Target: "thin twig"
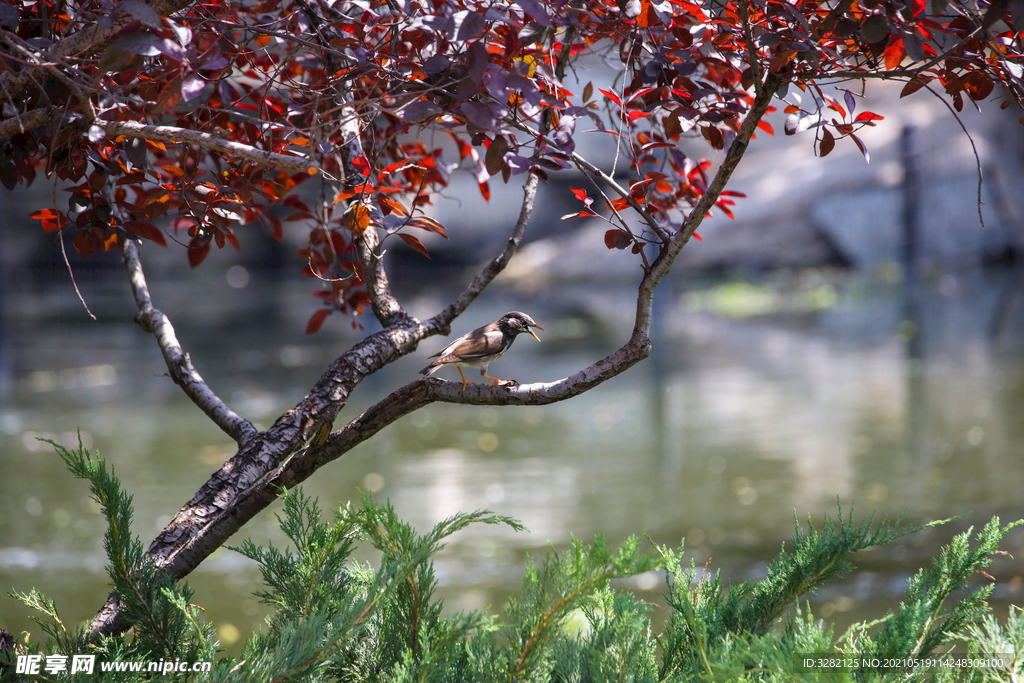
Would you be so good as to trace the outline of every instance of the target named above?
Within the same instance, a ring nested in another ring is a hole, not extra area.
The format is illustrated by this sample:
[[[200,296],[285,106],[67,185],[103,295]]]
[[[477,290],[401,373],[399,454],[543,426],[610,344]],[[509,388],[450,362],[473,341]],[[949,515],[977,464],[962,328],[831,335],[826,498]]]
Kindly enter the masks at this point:
[[[651,229],[666,243],[670,240],[670,236],[657,222],[650,213],[637,202],[626,189],[621,186],[610,176],[578,154],[574,152],[570,155],[575,165],[581,170],[585,169],[599,177],[624,199],[640,214]]]
[[[66,251],[64,241],[64,231],[62,228],[58,235],[63,257],[71,280],[75,291],[83,306],[90,317],[96,322],[97,317],[92,313],[84,299],[75,279]]]
[[[927,83],[923,86],[945,105],[952,115],[967,137],[971,145],[976,162],[978,175],[977,192],[977,209],[980,223],[982,227],[986,227],[984,221],[982,209],[983,203],[982,197],[983,169],[981,160],[977,147],[973,138],[955,110],[946,99],[938,93]]]

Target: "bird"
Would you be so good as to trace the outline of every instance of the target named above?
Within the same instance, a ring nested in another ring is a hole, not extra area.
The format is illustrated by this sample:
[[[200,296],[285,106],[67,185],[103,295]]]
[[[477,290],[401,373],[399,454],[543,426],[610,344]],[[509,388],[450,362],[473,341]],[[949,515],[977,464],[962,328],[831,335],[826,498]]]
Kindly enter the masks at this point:
[[[468,366],[480,369],[481,375],[484,379],[492,380],[489,387],[505,381],[486,375],[488,366],[504,354],[511,346],[517,335],[525,332],[531,334],[537,341],[541,341],[530,327],[544,331],[529,315],[518,311],[513,311],[504,315],[497,321],[476,329],[469,333],[458,338],[432,357],[437,358],[419,373],[428,376],[432,375],[444,366],[455,365],[458,370],[463,383],[463,392],[469,382],[465,379],[460,366]]]

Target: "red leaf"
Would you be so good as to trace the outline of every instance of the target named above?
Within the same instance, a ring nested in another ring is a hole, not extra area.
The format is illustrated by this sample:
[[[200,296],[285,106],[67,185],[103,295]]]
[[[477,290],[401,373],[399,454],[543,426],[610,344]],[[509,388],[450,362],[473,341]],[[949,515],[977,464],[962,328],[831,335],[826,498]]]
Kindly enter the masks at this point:
[[[632,237],[624,231],[619,229],[612,229],[605,232],[604,241],[608,249],[618,249],[623,250],[629,247],[633,241]]]
[[[410,159],[403,159],[405,160],[400,160],[386,166],[378,175],[378,182],[384,177],[392,173],[410,166],[415,166],[415,163]]]
[[[189,262],[191,267],[194,268],[201,264],[206,258],[210,252],[211,246],[208,241],[200,246],[189,246],[187,253]]]
[[[484,199],[489,202],[491,195],[489,184],[487,181],[478,184],[481,194]]]
[[[832,99],[828,97],[825,97],[826,102],[828,107],[839,113],[844,120],[847,116],[845,111],[842,106],[837,103]]]
[[[58,231],[68,223],[68,219],[63,212],[50,209],[46,209],[34,212],[29,217],[41,220],[44,231],[48,233]]]
[[[699,241],[703,241],[703,239],[698,232],[694,231],[693,235],[692,236]]]
[[[583,210],[578,212],[564,215],[561,218],[561,220],[565,220],[582,217],[592,217],[596,215],[589,211]]]
[[[571,191],[577,199],[581,201],[585,201],[588,197],[586,190],[582,188],[570,187]]]
[[[645,87],[647,88],[642,88],[633,93],[628,96],[627,102],[631,102],[637,98],[649,93],[656,89],[652,87]]]
[[[429,258],[429,253],[422,243],[414,236],[403,233],[397,233],[400,238],[409,246],[420,253]]]
[[[351,165],[360,173],[365,176],[369,175],[371,170],[368,162],[365,156],[359,156],[351,160]]]
[[[265,215],[272,224],[272,238],[281,243],[283,236],[283,227],[281,221],[274,215],[270,213],[266,213]]]
[[[827,129],[823,129],[822,139],[819,145],[819,151],[821,158],[826,156],[835,148],[835,139],[832,133]]]
[[[855,118],[855,122],[861,122],[870,123],[876,121],[882,120],[885,118],[882,116],[872,112],[863,112]]]
[[[645,112],[634,110],[628,113],[629,122],[633,122],[640,119],[647,118],[653,114],[650,112]]]
[[[103,247],[103,242],[90,230],[80,230],[74,235],[73,243],[76,250],[83,258],[86,258]]]
[[[306,334],[309,335],[315,334],[321,327],[326,318],[332,313],[332,310],[327,308],[322,308],[313,314],[308,321],[306,330]]]
[[[887,70],[893,70],[897,68],[903,60],[906,55],[903,38],[899,35],[893,35],[885,51],[885,65]]]
[[[621,101],[617,94],[609,90],[599,89],[599,91],[616,104],[621,106]]]
[[[757,127],[765,132],[771,136],[774,136],[774,130],[770,123],[766,121],[762,120],[758,122]]]

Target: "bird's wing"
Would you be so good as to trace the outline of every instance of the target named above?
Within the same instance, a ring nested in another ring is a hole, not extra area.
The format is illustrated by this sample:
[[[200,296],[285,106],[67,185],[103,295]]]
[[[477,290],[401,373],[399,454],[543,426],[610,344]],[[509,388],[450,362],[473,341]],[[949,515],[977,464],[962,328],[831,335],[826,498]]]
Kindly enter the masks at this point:
[[[496,324],[490,324],[467,334],[454,341],[437,354],[439,363],[446,363],[456,359],[471,360],[494,355],[502,349],[503,335]]]

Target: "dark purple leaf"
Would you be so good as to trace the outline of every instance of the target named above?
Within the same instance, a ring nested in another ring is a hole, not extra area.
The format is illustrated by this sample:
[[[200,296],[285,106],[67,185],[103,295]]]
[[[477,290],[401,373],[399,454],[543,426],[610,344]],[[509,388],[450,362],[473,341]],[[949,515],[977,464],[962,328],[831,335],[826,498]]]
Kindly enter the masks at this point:
[[[497,126],[497,118],[489,106],[485,104],[474,102],[465,102],[460,107],[460,109],[471,123],[484,130],[494,130]]]
[[[903,43],[906,54],[913,62],[919,62],[925,59],[924,49],[920,40],[912,33],[903,33]]]
[[[100,142],[104,139],[105,135],[105,131],[100,126],[96,125],[91,125],[88,131],[88,137],[90,141],[95,144]]]
[[[449,58],[443,55],[434,55],[424,62],[423,71],[426,75],[434,75],[443,71],[449,67],[451,62]]]
[[[517,37],[520,47],[526,47],[541,39],[549,29],[545,25],[538,22],[531,22],[526,25],[518,32]]]
[[[18,9],[16,6],[5,3],[0,5],[0,25],[3,25],[13,32],[18,28],[20,18]]]
[[[142,23],[153,28],[160,29],[163,25],[163,20],[159,13],[145,3],[138,0],[122,0],[115,10],[115,14],[119,11],[123,11],[129,14]]]
[[[161,52],[157,45],[158,40],[157,36],[147,32],[140,31],[124,35],[120,37],[110,45],[124,51],[145,56],[156,56]]]
[[[856,102],[855,97],[848,91],[844,91],[844,98],[849,114],[852,115],[856,108]]]
[[[464,42],[472,40],[478,37],[484,30],[486,22],[483,16],[473,11],[469,11],[462,21],[457,34],[456,40],[460,42]]]
[[[500,101],[507,100],[507,94],[510,89],[508,81],[509,77],[504,71],[489,71],[486,77],[486,86],[487,90],[496,100]]]
[[[854,141],[857,145],[864,157],[866,162],[870,164],[870,156],[864,144],[856,135],[851,133],[850,136]]]
[[[489,64],[490,60],[486,47],[481,41],[476,41],[469,45],[466,57],[467,73],[468,77],[474,84],[479,85],[481,82]]]
[[[509,151],[509,146],[506,138],[502,135],[498,135],[491,143],[488,147],[485,160],[487,172],[492,176],[496,176],[501,170],[504,160],[504,155]]]
[[[219,51],[215,50],[204,59],[199,66],[200,69],[205,70],[218,70],[226,67],[230,64],[230,60]]]
[[[417,122],[432,119],[442,112],[442,108],[432,102],[426,101],[417,101],[403,108],[400,113],[402,120],[409,122]]]
[[[536,164],[536,159],[521,156],[514,154],[510,154],[505,157],[504,169],[509,169],[512,175],[517,175],[527,171]]]
[[[553,22],[542,3],[535,0],[513,0],[513,3],[521,8],[535,20],[547,27],[553,27]]]
[[[183,61],[185,57],[185,50],[175,41],[167,39],[158,39],[155,44],[156,48],[163,54],[170,59],[179,62]]]
[[[571,154],[575,148],[575,143],[573,136],[575,129],[575,117],[568,115],[563,115],[559,120],[558,126],[552,138],[555,144],[563,151]]]
[[[447,33],[454,30],[454,18],[451,16],[446,16],[434,14],[429,14],[422,19],[423,25],[431,29]]]

